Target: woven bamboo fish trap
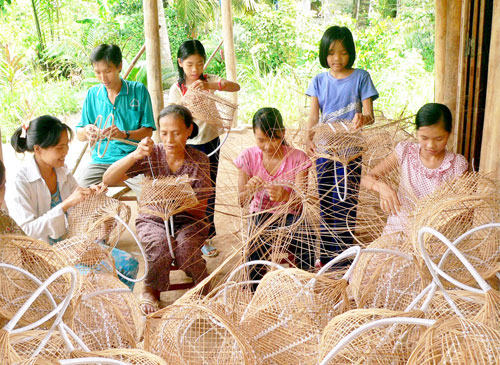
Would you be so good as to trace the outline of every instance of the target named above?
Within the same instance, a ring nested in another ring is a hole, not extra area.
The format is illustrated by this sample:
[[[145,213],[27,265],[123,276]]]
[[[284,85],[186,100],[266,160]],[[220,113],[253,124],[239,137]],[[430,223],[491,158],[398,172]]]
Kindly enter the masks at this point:
[[[146,176],[143,181],[143,187],[138,201],[140,213],[151,214],[159,217],[166,221],[172,216],[184,210],[197,206],[199,202],[194,191],[190,184],[191,179],[186,175],[176,177],[171,176],[163,177],[159,177],[155,179]]]
[[[391,324],[374,327],[364,332],[349,342],[328,362],[322,362],[326,364],[405,364],[421,334],[422,327],[410,324]],[[323,332],[319,353],[319,360],[324,359],[329,352],[345,337],[355,330],[373,321],[398,317],[411,318],[423,318],[423,312],[419,311],[404,312],[381,309],[353,309],[332,319]]]
[[[230,130],[233,122],[234,116],[237,110],[237,105],[225,99],[210,93],[188,88],[187,92],[184,95],[177,103],[186,107],[191,111],[193,117],[211,125],[217,129],[219,133],[219,135]]]
[[[366,142],[360,131],[355,131],[349,126],[341,122],[333,122],[331,123],[327,123],[317,124],[313,129],[314,134],[313,141],[316,147],[315,155],[317,159],[320,157],[340,162],[344,165],[346,165],[351,161],[361,156],[366,149]]]
[[[468,291],[455,289],[456,290],[448,290],[447,293],[463,315],[467,319],[473,320],[484,307],[485,305],[485,299],[484,295]],[[457,316],[456,312],[452,308],[442,292],[438,291],[435,294],[426,311],[426,316],[431,319],[453,318]]]
[[[242,238],[244,249],[243,257],[248,257],[253,253],[258,251],[260,258],[277,263],[287,261],[290,265],[309,270],[310,263],[301,261],[305,256],[314,257],[319,246],[321,217],[319,212],[317,199],[305,193],[305,187],[283,182],[268,184],[291,188],[296,199],[260,212],[251,214],[242,214],[240,229],[243,233]],[[293,222],[287,224],[287,217],[291,211],[295,211],[295,218]],[[263,213],[268,215],[266,219],[259,218]],[[293,261],[289,260],[292,256],[289,254],[293,254]]]
[[[231,322],[224,314],[204,306],[196,304],[174,304],[148,316],[146,326],[144,346],[145,350],[149,351],[161,357],[169,364],[187,364],[191,365],[200,364],[243,364],[247,365],[258,364],[253,348],[247,340],[247,336],[244,331]]]
[[[415,248],[420,251],[418,240],[418,232],[421,227],[428,227],[436,230],[452,241],[456,239],[471,228],[485,224],[500,221],[500,197],[497,193],[498,189],[494,183],[478,174],[468,174],[445,184],[433,194],[422,200],[417,204],[410,230],[410,239]],[[500,231],[497,227],[477,231],[460,242],[457,247],[478,271],[483,278],[488,278],[496,274],[500,270],[499,262]],[[475,280],[454,255],[449,255],[440,267],[446,272],[466,284],[471,284]],[[424,237],[424,248],[434,262],[441,260],[443,254],[446,250],[446,246],[440,244],[435,236],[427,234]]]
[[[350,280],[349,288],[359,308],[381,308],[404,311],[410,304],[430,282],[431,278],[422,262],[412,254],[413,247],[408,244],[407,238],[404,234],[398,233],[381,237],[367,247],[368,252],[363,252]],[[375,251],[378,250],[393,250],[396,252],[389,254]],[[376,252],[370,253],[370,249]]]
[[[123,295],[131,290],[126,289],[115,281],[110,278],[103,279],[104,275],[94,275],[90,276],[92,282],[83,277],[79,295],[74,301],[74,309],[66,314],[68,326],[77,334],[88,347],[92,351],[97,351],[106,350],[112,348],[135,348],[137,343],[136,339],[141,329],[140,325],[136,328],[137,320],[137,313],[133,306],[128,304],[132,301],[129,297],[119,298],[118,294]],[[106,283],[110,283],[111,288],[125,289],[118,293],[114,293],[106,295],[96,295]],[[101,284],[96,284],[100,280]]]
[[[86,292],[80,293],[82,295],[92,295],[97,293],[99,298],[104,298],[112,302],[116,307],[126,322],[136,342],[140,342],[143,335],[144,326],[144,322],[137,297],[130,291],[128,287],[117,278],[111,274],[96,272],[92,272],[84,276],[88,283]]]
[[[68,262],[52,247],[46,243],[25,236],[4,235],[0,237],[0,262],[8,264],[24,269],[42,281],[46,279],[63,267],[68,266]],[[38,285],[19,272],[4,268],[0,268],[0,317],[10,319],[21,307],[29,296],[37,289]],[[53,305],[46,296],[39,296],[20,320],[19,324],[28,324],[36,321],[52,311]],[[70,287],[70,275],[62,275],[53,282],[48,288],[57,304],[63,299]]]
[[[245,329],[262,363],[277,363],[282,364],[297,363],[306,364],[313,363],[316,356],[321,332],[328,322],[332,318],[348,309],[350,304],[346,292],[347,282],[343,279],[335,280],[320,276],[297,269],[292,268],[272,271],[266,274],[259,285],[240,322],[240,327]]]
[[[441,278],[445,278],[450,282],[462,289],[483,296],[483,306],[472,319],[479,322],[492,326],[496,328],[500,325],[500,292],[494,289],[484,280],[479,272],[463,252],[460,251],[461,242],[478,232],[487,230],[491,228],[500,229],[500,223],[492,223],[473,228],[457,239],[453,242],[447,241],[445,237],[438,232],[428,227],[423,227],[419,232],[419,244],[423,257],[428,268],[433,277],[434,281],[443,291],[443,295],[456,313],[458,315],[462,317],[466,317],[448,295]],[[462,266],[462,271],[469,273],[473,278],[480,289],[465,284],[461,281],[454,278],[440,268],[445,261],[441,260],[437,265],[432,261],[424,247],[423,237],[425,233],[439,239],[442,246],[447,247],[448,251],[444,254],[446,255],[450,252]],[[464,296],[464,300],[468,297]]]
[[[98,266],[102,268],[103,267],[102,262],[105,261],[108,267],[112,269],[114,266],[114,262],[109,251],[105,249],[89,239],[86,235],[79,235],[68,238],[53,245],[53,248],[60,254],[66,258],[67,262],[71,265],[75,265],[80,264],[90,268]]]
[[[71,352],[71,358],[78,358],[83,359],[87,357],[98,357],[122,361],[128,364],[133,365],[167,365],[168,363],[164,360],[158,356],[151,353],[147,351],[138,349],[110,349],[108,350],[87,352],[79,350],[75,350]]]
[[[465,365],[478,364],[498,364],[500,357],[500,332],[494,328],[482,323],[469,320],[458,317],[452,318],[445,318],[438,321],[423,334],[419,342],[417,343],[413,352],[408,360],[408,365],[447,364],[461,364]]]
[[[107,245],[114,246],[118,240],[125,227],[115,219],[116,216],[120,217],[125,223],[129,222],[131,214],[130,207],[115,199],[109,197],[104,194],[93,194],[92,196],[76,205],[68,214],[68,237],[71,237],[85,234],[90,241],[101,240],[105,239]]]
[[[35,358],[31,358],[46,335],[46,331],[38,330],[32,330],[13,335],[10,336],[11,355],[14,358],[18,358],[14,361],[26,361],[27,364],[30,361],[35,361],[34,364],[42,364],[47,363],[51,364],[58,363],[57,360],[64,359],[69,357],[69,352],[63,340],[57,332],[53,334],[40,352]],[[2,361],[1,364],[7,364],[7,361]]]

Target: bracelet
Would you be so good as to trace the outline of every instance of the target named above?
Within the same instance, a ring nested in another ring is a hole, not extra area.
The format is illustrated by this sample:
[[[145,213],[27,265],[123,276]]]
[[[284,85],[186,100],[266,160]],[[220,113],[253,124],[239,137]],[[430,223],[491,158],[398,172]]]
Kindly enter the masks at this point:
[[[221,91],[222,91],[222,85],[221,81],[218,81],[218,90]]]

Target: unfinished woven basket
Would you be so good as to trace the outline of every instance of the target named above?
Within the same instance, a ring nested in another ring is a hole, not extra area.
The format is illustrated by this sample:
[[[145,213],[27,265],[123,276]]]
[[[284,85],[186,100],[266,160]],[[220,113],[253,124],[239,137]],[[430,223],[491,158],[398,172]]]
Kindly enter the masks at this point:
[[[406,235],[399,233],[381,237],[366,248],[369,249],[384,249],[393,250],[407,255],[403,256],[392,254],[363,252],[355,268],[351,278],[349,288],[359,308],[381,308],[404,311],[409,305],[431,281],[430,274],[427,274],[423,265],[412,253],[413,247],[409,245]]]
[[[197,206],[199,202],[194,191],[190,184],[191,179],[186,175],[176,177],[171,176],[163,177],[159,177],[155,179],[146,176],[143,181],[143,187],[138,201],[139,207],[139,212],[154,215],[159,217],[166,221],[172,216],[184,210]]]
[[[32,274],[40,280],[44,281],[60,269],[69,265],[65,258],[47,243],[24,236],[0,235],[0,262],[16,266],[25,270]],[[19,272],[4,268],[0,268],[0,317],[10,319],[21,307],[29,296],[37,289],[38,285]],[[52,311],[53,306],[47,296],[40,295],[20,320],[19,324],[29,324],[38,320]],[[53,282],[48,288],[56,303],[60,303],[64,298],[70,287],[71,275],[62,275]]]
[[[500,197],[496,191],[496,186],[489,180],[478,174],[468,174],[445,184],[433,194],[417,203],[410,231],[410,239],[416,250],[420,251],[418,240],[418,232],[422,226],[429,227],[437,230],[452,242],[471,228],[493,222],[500,222]],[[491,228],[478,231],[460,242],[457,247],[478,271],[483,278],[488,278],[496,274],[500,269],[500,258],[498,248],[500,244],[500,230],[496,228]],[[474,283],[474,279],[454,255],[449,255],[441,267],[445,271],[453,277],[466,284]],[[436,264],[446,250],[446,246],[440,244],[435,236],[427,234],[424,237],[425,250]]]
[[[327,363],[332,364],[405,364],[411,353],[422,331],[421,326],[403,324],[376,326],[366,331],[351,341]],[[423,312],[419,311],[404,312],[381,309],[353,309],[332,319],[323,332],[319,353],[319,360],[324,359],[329,352],[345,337],[358,328],[375,320],[398,317],[423,318]]]
[[[287,364],[294,363],[313,364],[316,356],[321,332],[331,318],[349,309],[349,302],[346,291],[347,283],[344,279],[335,280],[320,276],[298,269],[291,268],[272,271],[266,274],[259,285],[242,318],[239,326],[247,331],[247,335],[253,344],[261,362]]]
[[[500,333],[497,329],[481,323],[465,319],[458,317],[441,319],[426,331],[416,345],[413,352],[408,360],[408,365],[447,364],[461,364],[465,365],[478,364],[498,364],[500,357]]]
[[[90,241],[101,240],[106,240],[106,244],[114,247],[125,227],[116,220],[114,216],[119,216],[124,222],[128,223],[130,219],[131,213],[130,207],[116,199],[111,198],[103,194],[95,194],[81,202],[68,212],[67,218],[68,220],[68,237],[86,235]]]
[[[212,309],[201,305],[191,304],[178,305],[174,304],[150,315],[147,319],[144,346],[145,350],[149,351],[161,357],[169,364],[224,364],[228,365],[237,364],[258,364],[252,346],[248,343],[246,334],[221,313],[217,313]]]
[[[117,360],[122,361],[128,364],[133,365],[167,365],[168,363],[164,360],[158,356],[151,353],[147,351],[138,349],[111,349],[107,350],[87,352],[79,350],[72,351],[71,358],[75,358],[98,357]]]
[[[126,322],[127,322],[128,328],[132,333],[134,338],[137,343],[141,341],[143,335],[144,325],[144,320],[140,308],[139,302],[137,298],[127,286],[116,277],[111,274],[92,272],[85,276],[89,286],[83,286],[87,290],[80,295],[93,295],[93,293],[99,293],[98,298],[105,298],[113,303],[119,311]]]
[[[219,135],[231,129],[235,113],[237,109],[237,105],[225,99],[210,93],[188,88],[187,92],[184,95],[177,103],[186,107],[192,112],[194,118],[198,119],[215,127],[218,131]]]
[[[137,328],[131,326],[131,324],[135,325],[136,320],[132,317],[125,318],[126,315],[134,315],[128,306],[121,308],[123,300],[117,300],[117,294],[111,294],[107,297],[104,295],[91,295],[100,289],[94,285],[100,275],[95,275],[92,283],[83,277],[80,290],[80,294],[74,301],[74,309],[66,315],[68,325],[82,340],[88,347],[92,351],[99,351],[114,348],[132,348],[136,347]],[[117,287],[116,281],[113,286]]]
[[[89,267],[93,267],[97,266],[102,267],[101,263],[105,261],[110,269],[114,267],[114,263],[109,250],[105,249],[89,239],[86,235],[77,235],[58,242],[53,247],[58,253],[64,256],[70,265],[75,265],[80,264]]]
[[[366,148],[366,143],[360,131],[354,131],[344,123],[336,122],[326,123],[317,124],[313,129],[314,136],[313,141],[316,147],[315,155],[317,159],[320,157],[337,161],[345,165],[356,158],[362,155]]]

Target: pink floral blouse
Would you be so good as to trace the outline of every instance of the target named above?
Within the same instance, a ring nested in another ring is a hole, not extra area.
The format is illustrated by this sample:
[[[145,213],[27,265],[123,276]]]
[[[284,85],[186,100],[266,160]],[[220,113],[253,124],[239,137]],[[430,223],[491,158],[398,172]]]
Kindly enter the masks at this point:
[[[440,166],[435,169],[431,169],[424,166],[420,158],[420,144],[413,142],[400,142],[395,149],[400,167],[400,181],[398,191],[398,197],[401,204],[401,209],[398,214],[389,216],[383,234],[389,234],[400,231],[407,231],[408,227],[408,216],[414,208],[416,201],[434,192],[444,181],[463,174],[468,168],[468,161],[461,155],[446,151],[444,158]]]

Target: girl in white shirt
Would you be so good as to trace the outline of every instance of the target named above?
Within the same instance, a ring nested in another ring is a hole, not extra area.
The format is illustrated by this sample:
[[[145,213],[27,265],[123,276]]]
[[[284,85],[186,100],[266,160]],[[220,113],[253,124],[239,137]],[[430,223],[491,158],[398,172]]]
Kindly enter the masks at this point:
[[[92,186],[88,188],[80,187],[71,173],[65,166],[65,160],[73,133],[69,126],[52,116],[45,115],[32,120],[28,126],[24,125],[16,130],[11,138],[11,144],[17,153],[31,152],[34,154],[28,157],[19,170],[14,181],[13,190],[7,194],[7,206],[12,217],[28,236],[53,244],[63,239],[67,231],[67,225],[66,212],[73,207],[90,196],[92,192],[98,193],[105,189],[105,185]],[[139,263],[129,254],[113,248],[112,255],[115,259],[116,268],[129,277],[136,277]],[[133,289],[133,283],[125,282],[129,287]]]

